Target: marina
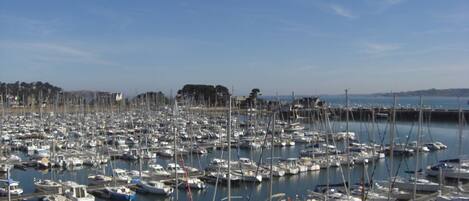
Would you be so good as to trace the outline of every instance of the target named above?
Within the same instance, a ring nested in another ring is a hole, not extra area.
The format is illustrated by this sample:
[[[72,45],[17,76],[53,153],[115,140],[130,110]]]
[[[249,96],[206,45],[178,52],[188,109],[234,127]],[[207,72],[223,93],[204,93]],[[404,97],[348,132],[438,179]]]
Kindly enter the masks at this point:
[[[446,170],[441,168],[457,167],[459,161],[469,164],[463,160],[446,160],[458,158],[457,147],[448,145],[458,143],[458,123],[420,122],[404,121],[392,124],[391,118],[372,118],[372,121],[331,119],[319,108],[316,117],[326,115],[326,119],[312,118],[281,119],[281,115],[275,115],[278,119],[272,119],[276,112],[268,111],[253,112],[237,110],[230,115],[232,124],[228,127],[228,109],[222,110],[204,109],[175,104],[166,106],[144,105],[140,107],[121,111],[111,107],[93,111],[80,107],[68,112],[26,112],[22,113],[8,112],[4,113],[2,124],[2,149],[3,157],[1,166],[6,174],[10,170],[10,177],[24,191],[19,195],[11,195],[12,200],[46,199],[50,195],[67,196],[66,181],[72,181],[82,185],[90,195],[99,200],[114,199],[111,187],[122,187],[135,194],[123,200],[172,200],[191,200],[224,199],[229,188],[233,196],[241,196],[247,200],[258,200],[269,196],[269,192],[283,194],[283,199],[316,200],[328,199],[323,196],[338,196],[342,199],[363,199],[361,192],[370,193],[369,201],[388,197],[401,200],[415,199],[420,200],[436,199],[438,195],[448,195],[456,189],[457,180],[462,181],[460,188],[465,190],[467,179],[465,165],[459,170]],[[396,178],[390,180],[393,186],[404,193],[386,193],[388,178]],[[389,139],[390,126],[395,124],[395,139]],[[389,167],[392,163],[394,175],[390,177]],[[229,142],[227,134],[231,128],[231,138]],[[419,169],[415,168],[416,160],[420,164]],[[421,184],[413,184],[416,177]],[[43,183],[52,187],[38,187]],[[414,199],[412,191],[415,185],[416,191]],[[394,140],[394,146],[390,146],[390,140]],[[462,153],[469,151],[463,147]],[[174,163],[175,155],[178,162]]]
[[[94,0],[67,1],[47,0],[33,1],[15,0],[0,2],[0,201],[469,201],[469,90],[467,79],[469,72],[469,0],[442,1],[378,0],[333,0],[201,1],[179,0],[164,1]]]

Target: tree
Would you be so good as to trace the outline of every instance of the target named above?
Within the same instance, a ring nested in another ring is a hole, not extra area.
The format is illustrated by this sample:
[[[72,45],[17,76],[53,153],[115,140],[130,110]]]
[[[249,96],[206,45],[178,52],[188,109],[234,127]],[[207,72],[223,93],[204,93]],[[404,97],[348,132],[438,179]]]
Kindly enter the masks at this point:
[[[250,99],[255,100],[257,99],[258,95],[262,95],[260,94],[260,90],[257,88],[253,88],[255,89],[252,89],[249,97]]]
[[[193,101],[200,103],[207,103],[208,105],[221,106],[225,105],[230,93],[228,89],[224,86],[220,85],[212,86],[214,85],[203,85],[189,84],[185,84],[182,89],[178,91],[178,98]]]

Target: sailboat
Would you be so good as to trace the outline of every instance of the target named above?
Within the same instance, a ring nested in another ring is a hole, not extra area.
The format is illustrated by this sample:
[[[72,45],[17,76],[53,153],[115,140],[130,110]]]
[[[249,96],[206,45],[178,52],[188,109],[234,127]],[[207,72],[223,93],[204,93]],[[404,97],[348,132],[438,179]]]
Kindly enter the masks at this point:
[[[438,183],[432,182],[426,179],[422,178],[417,178],[413,177],[409,178],[408,178],[397,177],[393,178],[393,185],[394,187],[400,189],[398,190],[408,191],[412,192],[415,186],[417,192],[434,192],[438,191],[440,187]],[[383,182],[384,185],[387,186],[389,185],[388,182]]]
[[[444,165],[443,167],[447,167],[449,168],[443,168],[440,167],[441,175],[444,177],[452,176],[450,177],[456,176],[457,182],[458,187],[456,193],[454,191],[447,195],[441,195],[437,196],[436,201],[469,201],[469,192],[465,191],[460,185],[461,185],[460,179],[468,179],[462,176],[468,176],[468,172],[469,170],[462,167],[462,161],[460,158],[462,155],[462,141],[463,133],[464,117],[461,106],[459,106],[459,146],[458,155],[459,159],[457,161],[457,168],[451,167],[450,169],[448,163],[444,162],[440,162],[438,165],[442,166],[443,163]],[[442,173],[444,169],[445,173]]]
[[[206,187],[205,183],[201,180],[197,178],[188,178],[185,182],[188,187],[192,189],[205,189]]]
[[[113,162],[111,162],[112,177],[114,182],[114,186],[109,187],[105,187],[104,191],[111,200],[120,201],[131,201],[135,200],[136,196],[136,193],[127,187],[125,186],[118,186],[117,183],[118,180],[122,181],[129,182],[131,178],[127,175],[126,171],[121,169],[114,169],[113,164]],[[108,154],[110,155],[109,151]]]
[[[171,174],[167,171],[160,165],[158,164],[150,164],[149,167],[149,171],[148,169],[147,173],[157,176],[170,176]]]
[[[105,190],[108,194],[109,198],[114,201],[131,201],[135,200],[136,196],[136,193],[130,189],[124,186],[117,186],[113,187],[106,187]]]
[[[178,174],[184,174],[185,172],[186,171],[177,164],[175,163],[170,163],[168,164],[166,170],[167,168],[168,172],[172,172]]]
[[[96,175],[92,175],[88,176],[88,181],[89,179],[90,184],[95,185],[97,185],[111,182],[112,181],[112,177],[107,176],[102,174],[98,174]]]
[[[61,189],[62,185],[58,182],[56,182],[52,180],[39,180],[34,182],[34,186],[36,187],[36,190],[41,191],[51,192],[55,192],[57,193],[61,191]]]
[[[157,181],[147,181],[139,180],[136,185],[138,186],[140,191],[147,193],[160,195],[164,195],[168,196],[172,194],[173,192],[173,188],[170,187],[161,182]]]
[[[406,179],[399,177],[393,177],[393,185],[401,190],[413,192],[413,199],[416,199],[417,192],[434,192],[438,191],[440,187],[439,184],[430,181],[426,179],[420,178],[418,173],[419,167],[419,152],[425,150],[422,150],[420,145],[422,129],[423,119],[423,104],[422,97],[420,97],[420,106],[419,113],[418,122],[417,140],[411,143],[416,153],[415,166],[414,176]]]

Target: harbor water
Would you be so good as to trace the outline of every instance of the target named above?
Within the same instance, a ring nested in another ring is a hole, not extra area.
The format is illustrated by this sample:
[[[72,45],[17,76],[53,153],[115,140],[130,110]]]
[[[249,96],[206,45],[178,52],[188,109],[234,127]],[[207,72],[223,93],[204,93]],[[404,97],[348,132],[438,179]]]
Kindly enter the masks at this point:
[[[345,165],[340,168],[329,168],[329,176],[324,169],[297,174],[292,176],[273,177],[273,193],[285,193],[290,197],[304,197],[308,190],[313,190],[316,185],[325,185],[329,177],[330,183],[341,183],[348,173]],[[420,154],[419,160],[420,168],[424,168],[428,165],[434,164],[440,160],[458,157],[458,131],[457,122],[452,123],[434,123],[430,125],[424,125],[421,143],[439,141],[447,145],[449,149]],[[70,170],[61,171],[56,169],[41,171],[30,168],[25,170],[13,169],[11,173],[13,179],[20,182],[25,194],[35,192],[33,181],[37,179],[72,180],[82,184],[88,184],[88,175],[99,171],[103,168],[92,169],[87,167],[80,167]],[[369,122],[350,122],[350,130],[355,132],[361,142],[367,142],[373,138],[375,142],[386,144],[389,138],[389,127],[387,121],[377,122],[374,130],[374,135],[371,131],[371,126]],[[351,171],[352,183],[360,183],[363,173],[363,168],[367,169],[367,177],[373,178],[373,181],[389,179],[389,157],[364,165],[353,165]],[[267,200],[269,193],[269,180],[258,184],[248,183],[241,183],[232,187],[232,196],[242,196],[242,200]],[[191,190],[192,199],[188,198],[188,192],[179,188],[179,200],[213,200],[215,189],[217,192],[214,200],[222,200],[227,194],[227,187],[221,184],[217,189],[211,184],[204,190]],[[184,157],[184,164],[204,170],[213,158],[228,158],[225,150],[209,150],[209,154]],[[257,162],[261,159],[265,163],[269,162],[270,150],[253,149],[255,150],[232,148],[232,159],[236,160],[241,157],[247,157]],[[410,122],[397,124],[396,136],[395,141],[403,143],[414,140],[417,132],[417,124]],[[413,171],[415,167],[415,156],[394,158],[394,168],[402,177],[409,177],[404,171]],[[299,153],[306,145],[298,143],[293,147],[274,147],[274,157],[284,158],[293,157],[299,157]],[[120,168],[130,170],[139,170],[139,163],[120,160],[115,160],[108,163],[106,167],[108,176],[111,171],[111,163],[114,168]],[[172,200],[171,196],[167,197],[144,194],[137,194],[137,201]],[[345,127],[345,122],[331,122],[334,131],[343,131]],[[165,167],[172,160],[159,158],[155,161]],[[463,145],[469,142],[466,136],[466,130],[463,137]],[[463,153],[469,153],[469,146],[463,146]],[[145,169],[148,161],[144,161],[143,169]],[[312,125],[306,124],[307,128]],[[344,142],[337,142],[338,145]]]

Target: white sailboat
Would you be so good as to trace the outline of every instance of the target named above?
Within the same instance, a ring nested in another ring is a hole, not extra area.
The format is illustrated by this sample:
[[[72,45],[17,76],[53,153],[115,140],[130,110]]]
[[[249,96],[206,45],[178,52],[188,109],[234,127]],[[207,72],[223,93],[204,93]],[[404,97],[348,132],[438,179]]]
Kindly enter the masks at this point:
[[[161,166],[162,165],[156,164],[150,164],[149,167],[149,171],[148,169],[147,173],[158,176],[168,176],[172,175]]]
[[[144,181],[140,180],[140,181],[136,183],[140,190],[146,193],[161,195],[165,195],[168,196],[172,194],[173,190],[174,189],[170,187],[161,182],[157,181]]]
[[[417,192],[434,192],[438,191],[440,187],[438,183],[432,182],[426,179],[413,177],[406,179],[407,178],[397,177],[393,179],[393,185],[394,187],[399,189],[400,190],[412,192],[415,187]],[[387,181],[383,181],[384,186],[388,186],[389,185]]]
[[[53,192],[58,193],[62,191],[62,184],[59,183],[52,180],[39,180],[34,182],[34,186],[36,187],[36,190],[40,191]]]
[[[437,196],[436,201],[469,201],[469,192],[465,191],[460,185],[461,185],[460,179],[468,179],[464,176],[469,176],[468,169],[462,167],[462,162],[461,158],[462,154],[462,141],[463,135],[464,117],[461,106],[459,106],[459,140],[458,149],[459,147],[458,154],[459,160],[457,160],[457,168],[451,167],[453,168],[443,168],[439,167],[443,178],[449,176],[453,177],[456,176],[457,182],[458,187],[456,192],[451,192],[450,194]],[[445,162],[440,162],[439,166],[445,166],[443,167],[450,166]],[[443,170],[446,172],[443,174]]]

